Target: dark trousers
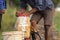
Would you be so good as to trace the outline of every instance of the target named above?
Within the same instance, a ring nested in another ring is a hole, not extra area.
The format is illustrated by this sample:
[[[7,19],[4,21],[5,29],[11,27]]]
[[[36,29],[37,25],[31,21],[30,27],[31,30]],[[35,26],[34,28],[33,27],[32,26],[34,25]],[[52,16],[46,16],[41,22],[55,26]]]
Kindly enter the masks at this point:
[[[2,18],[2,14],[0,14],[0,30],[1,28],[1,24]]]

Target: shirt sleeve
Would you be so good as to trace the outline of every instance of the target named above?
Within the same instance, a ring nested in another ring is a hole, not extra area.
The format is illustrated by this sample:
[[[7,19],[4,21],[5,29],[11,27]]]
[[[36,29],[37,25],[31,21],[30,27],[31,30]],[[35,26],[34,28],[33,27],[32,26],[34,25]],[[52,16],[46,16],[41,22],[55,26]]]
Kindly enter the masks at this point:
[[[6,10],[7,7],[7,3],[6,0],[5,0],[3,4]]]
[[[20,0],[20,7],[26,9],[27,6],[27,2],[24,0]]]
[[[5,1],[0,1],[0,10],[6,9],[5,6]]]

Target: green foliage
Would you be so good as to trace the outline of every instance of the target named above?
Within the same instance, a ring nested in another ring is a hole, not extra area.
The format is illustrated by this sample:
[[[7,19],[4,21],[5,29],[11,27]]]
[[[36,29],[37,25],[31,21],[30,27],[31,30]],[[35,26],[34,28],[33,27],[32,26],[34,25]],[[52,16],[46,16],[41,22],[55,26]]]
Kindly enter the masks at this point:
[[[60,12],[56,12],[54,18],[54,22],[56,29],[56,30],[60,31]]]
[[[15,6],[19,6],[20,3],[19,0],[9,0],[13,2]]]
[[[15,14],[16,10],[15,8],[11,9],[13,8],[7,8],[7,10],[5,14],[3,15],[2,22],[2,31],[7,31],[14,30],[15,22],[16,18]]]
[[[55,6],[56,7],[59,2],[60,4],[60,0],[53,0],[53,2]]]

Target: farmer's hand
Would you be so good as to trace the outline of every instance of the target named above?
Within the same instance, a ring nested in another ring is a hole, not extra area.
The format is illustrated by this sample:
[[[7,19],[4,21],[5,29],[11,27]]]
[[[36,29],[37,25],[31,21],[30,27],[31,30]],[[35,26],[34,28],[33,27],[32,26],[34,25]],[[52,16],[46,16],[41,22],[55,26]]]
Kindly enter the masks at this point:
[[[28,16],[32,15],[28,12],[23,13],[27,16]]]
[[[5,9],[1,10],[0,9],[0,13],[3,14],[5,13]]]
[[[28,12],[27,13],[25,9],[20,9],[20,10],[16,12],[16,16],[18,17],[19,15],[23,13],[27,15],[28,16],[29,16],[38,10],[39,9],[33,8],[31,8],[33,9]]]
[[[30,15],[36,12],[37,11],[39,10],[36,8],[31,8],[33,9],[29,11],[30,14],[28,15]]]
[[[29,16],[39,10],[36,8],[31,8],[33,9],[29,11],[26,11],[23,13],[27,16]]]
[[[21,9],[17,11],[16,14],[17,18],[21,13],[25,13],[25,9]]]

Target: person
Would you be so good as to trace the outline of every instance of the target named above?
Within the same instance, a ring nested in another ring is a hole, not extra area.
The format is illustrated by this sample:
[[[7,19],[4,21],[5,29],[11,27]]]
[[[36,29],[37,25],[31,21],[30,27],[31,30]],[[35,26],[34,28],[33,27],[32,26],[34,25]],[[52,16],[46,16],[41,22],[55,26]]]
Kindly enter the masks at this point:
[[[0,0],[0,29],[1,31],[1,26],[2,16],[5,12],[6,6],[6,0]]]
[[[17,11],[16,15],[18,18],[19,14],[19,13],[23,13],[26,12],[27,4],[28,4],[33,8],[29,11],[28,12],[28,16],[31,14],[33,14],[31,18],[31,24],[32,28],[36,29],[37,28],[36,23],[37,25],[41,18],[44,18],[44,23],[45,35],[45,40],[51,40],[50,37],[51,34],[50,33],[53,20],[54,7],[54,5],[52,1],[53,0],[20,0],[20,7],[21,7],[19,11]],[[36,31],[36,30],[35,29],[35,31]]]

